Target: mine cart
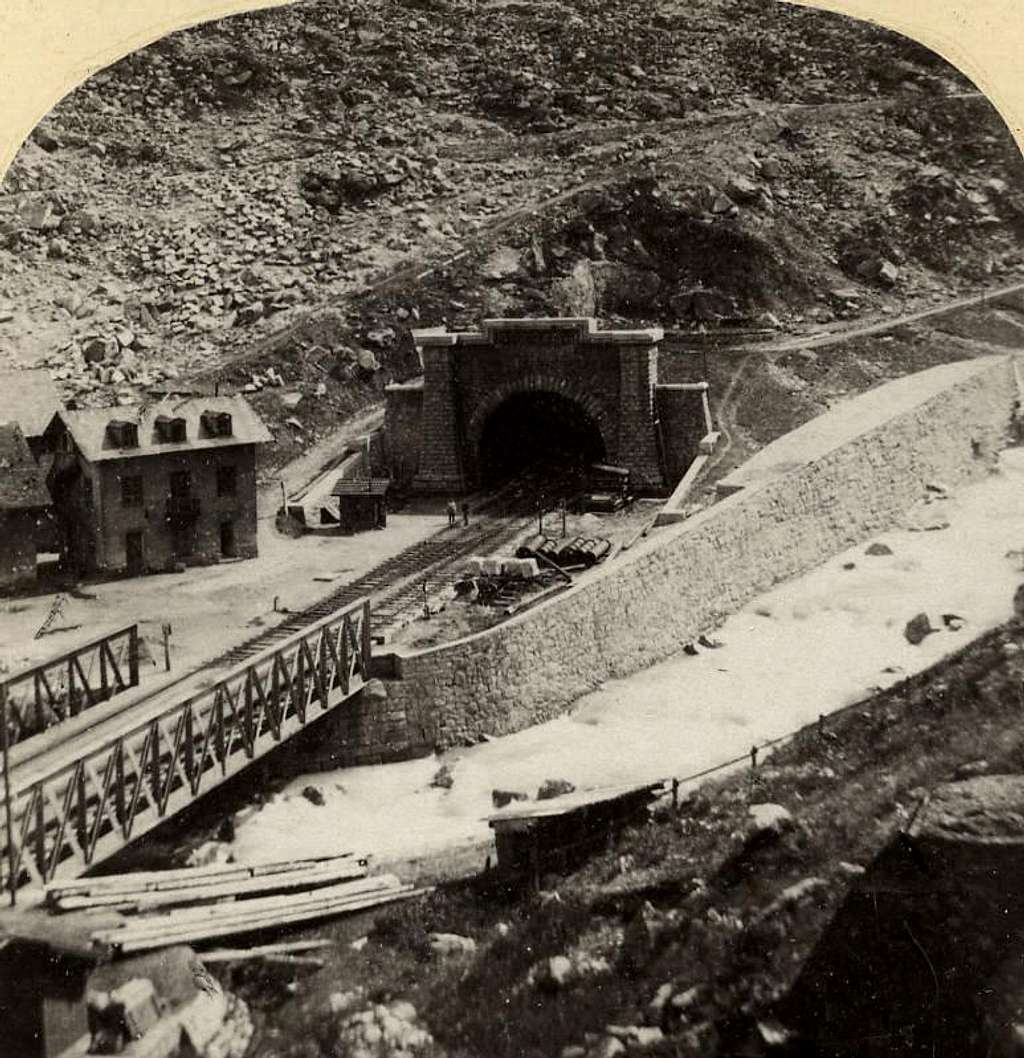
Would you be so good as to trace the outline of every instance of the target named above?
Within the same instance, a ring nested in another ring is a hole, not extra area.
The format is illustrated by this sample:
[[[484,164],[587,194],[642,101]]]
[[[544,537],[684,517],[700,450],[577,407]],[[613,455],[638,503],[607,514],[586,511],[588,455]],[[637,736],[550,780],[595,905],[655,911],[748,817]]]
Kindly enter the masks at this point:
[[[595,463],[589,469],[587,487],[582,499],[583,508],[587,510],[608,512],[620,509],[631,501],[630,484],[630,474],[627,468]]]

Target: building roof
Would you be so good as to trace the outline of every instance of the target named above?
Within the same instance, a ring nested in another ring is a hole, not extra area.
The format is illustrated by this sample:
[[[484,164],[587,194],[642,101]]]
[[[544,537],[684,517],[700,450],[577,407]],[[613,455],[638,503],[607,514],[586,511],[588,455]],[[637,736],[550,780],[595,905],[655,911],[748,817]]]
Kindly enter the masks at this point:
[[[171,397],[152,403],[110,408],[75,411],[61,410],[59,416],[85,458],[90,462],[143,457],[158,454],[219,448],[269,442],[272,438],[266,426],[244,398],[236,396]],[[160,418],[185,419],[185,441],[161,441],[156,431],[156,420]],[[210,435],[200,423],[204,412],[231,414],[231,436]],[[111,422],[132,423],[138,425],[138,446],[123,447],[108,433],[107,427]]]
[[[0,510],[30,509],[50,506],[51,500],[40,471],[30,451],[18,423],[0,423]]]
[[[63,406],[55,385],[48,371],[44,369],[25,369],[0,372],[0,422],[16,422],[26,438],[41,436],[54,416]]]
[[[365,495],[381,496],[385,495],[391,483],[389,478],[372,478],[368,479],[340,479],[336,482],[331,491],[332,496],[342,496]]]
[[[660,780],[648,783],[610,786],[574,792],[527,804],[516,801],[487,817],[490,827],[496,830],[523,829],[539,820],[566,815],[597,806],[607,805],[622,800],[647,798],[653,800],[664,791],[665,781]]]

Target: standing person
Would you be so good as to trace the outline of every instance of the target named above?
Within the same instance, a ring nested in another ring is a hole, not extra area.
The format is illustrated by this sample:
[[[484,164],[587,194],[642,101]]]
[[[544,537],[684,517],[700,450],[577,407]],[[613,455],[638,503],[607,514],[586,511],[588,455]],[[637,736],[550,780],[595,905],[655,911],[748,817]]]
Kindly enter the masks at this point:
[[[450,500],[448,503],[446,508],[448,517],[448,527],[454,527],[456,523],[456,519],[457,509],[454,500]]]
[[[464,527],[469,525],[469,503],[464,499],[461,504],[461,510]]]

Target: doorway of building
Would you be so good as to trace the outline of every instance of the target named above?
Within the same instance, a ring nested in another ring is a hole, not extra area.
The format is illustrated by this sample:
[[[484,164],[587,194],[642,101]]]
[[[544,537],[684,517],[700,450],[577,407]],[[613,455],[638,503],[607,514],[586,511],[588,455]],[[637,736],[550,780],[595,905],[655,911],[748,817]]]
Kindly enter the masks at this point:
[[[129,531],[125,537],[126,565],[129,575],[138,575],[144,571],[144,544],[142,531]]]
[[[172,525],[172,545],[173,553],[176,558],[186,558],[192,556],[195,550],[195,524],[191,521],[182,521]]]
[[[220,523],[220,549],[222,557],[231,558],[237,557],[235,531],[235,526],[233,521],[228,520]]]

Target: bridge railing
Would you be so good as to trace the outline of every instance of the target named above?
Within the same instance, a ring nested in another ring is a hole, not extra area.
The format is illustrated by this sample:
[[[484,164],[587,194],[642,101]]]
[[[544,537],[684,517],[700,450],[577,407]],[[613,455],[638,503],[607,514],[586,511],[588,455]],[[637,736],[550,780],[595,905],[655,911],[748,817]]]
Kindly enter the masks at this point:
[[[48,659],[0,680],[0,696],[6,697],[10,745],[22,741],[138,685],[139,681],[139,632],[136,623],[94,639],[74,649]]]
[[[171,816],[355,693],[370,676],[370,601],[362,599],[341,609],[227,673],[208,688],[152,712],[153,703],[141,703],[134,721],[131,706],[124,711],[124,726],[111,731],[111,721],[12,769],[9,804],[11,841],[5,839],[1,867],[11,893],[26,885],[41,885],[58,877],[74,877]]]

